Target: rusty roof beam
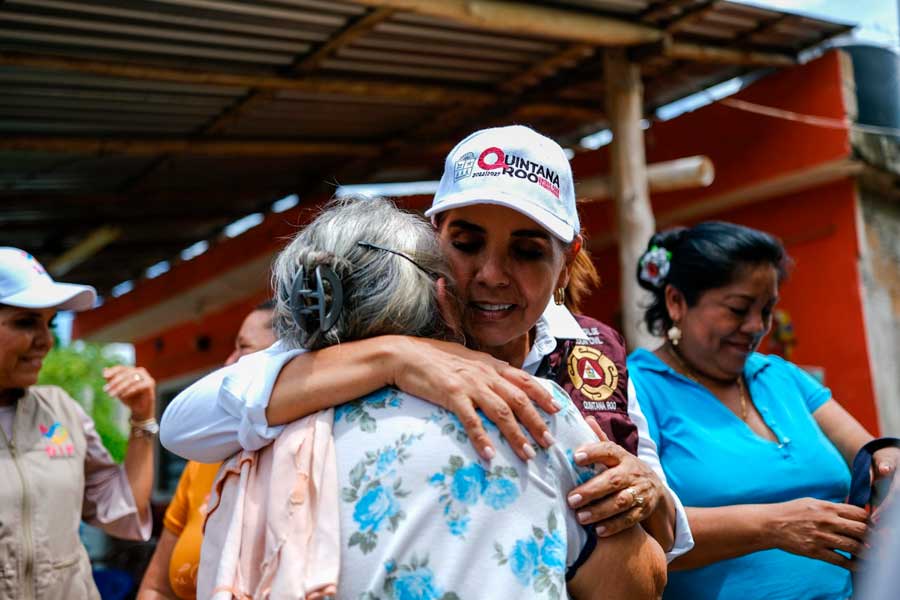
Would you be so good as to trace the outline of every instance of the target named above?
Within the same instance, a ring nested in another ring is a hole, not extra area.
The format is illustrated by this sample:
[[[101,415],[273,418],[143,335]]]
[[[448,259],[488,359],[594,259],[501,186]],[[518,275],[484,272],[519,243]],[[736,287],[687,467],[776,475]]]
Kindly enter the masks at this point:
[[[445,20],[464,26],[495,33],[522,36],[530,36],[584,43],[599,46],[627,46],[644,44],[659,40],[663,34],[660,30],[646,25],[557,7],[541,6],[501,0],[352,0],[358,4],[375,7],[387,7]]]
[[[142,156],[164,154],[176,154],[202,156],[288,156],[327,155],[374,156],[379,152],[379,146],[370,144],[317,142],[297,140],[191,139],[155,138],[124,139],[108,138],[11,136],[0,138],[0,150],[55,152],[95,155],[113,154]]]
[[[217,85],[225,87],[254,88],[273,90],[289,90],[313,93],[385,98],[419,102],[423,104],[449,104],[461,101],[490,100],[493,95],[471,90],[456,89],[434,85],[368,81],[355,79],[309,77],[297,78],[271,75],[247,74],[202,71],[193,69],[180,69],[52,56],[36,54],[0,51],[0,66],[9,66],[63,71],[140,80],[192,84]]]
[[[798,64],[798,60],[795,56],[779,53],[763,52],[680,42],[669,42],[662,45],[662,54],[670,58],[686,61],[740,66],[761,67],[789,67]]]

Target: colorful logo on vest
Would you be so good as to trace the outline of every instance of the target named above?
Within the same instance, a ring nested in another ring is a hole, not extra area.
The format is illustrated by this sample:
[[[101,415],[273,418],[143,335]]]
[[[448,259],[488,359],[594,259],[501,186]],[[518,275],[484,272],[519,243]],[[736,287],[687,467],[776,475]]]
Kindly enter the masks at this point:
[[[618,381],[618,371],[614,362],[597,349],[587,346],[578,345],[573,348],[568,360],[568,372],[573,386],[585,396],[590,399],[601,403],[612,396],[616,389]],[[612,407],[599,405],[596,409],[604,410],[615,410],[615,402]]]
[[[74,446],[71,442],[69,433],[65,427],[58,422],[54,422],[51,426],[47,427],[44,423],[39,425],[40,432],[45,441],[45,451],[50,458],[65,457],[72,457],[75,453]]]

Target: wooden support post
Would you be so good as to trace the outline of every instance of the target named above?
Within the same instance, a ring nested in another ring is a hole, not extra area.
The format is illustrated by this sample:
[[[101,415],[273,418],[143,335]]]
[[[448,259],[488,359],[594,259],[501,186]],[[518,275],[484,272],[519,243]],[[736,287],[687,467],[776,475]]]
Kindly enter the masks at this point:
[[[642,321],[641,308],[646,302],[645,294],[638,285],[635,278],[636,265],[655,229],[654,217],[649,199],[643,133],[640,122],[643,117],[643,92],[638,65],[630,62],[624,49],[617,48],[604,50],[604,69],[607,109],[614,138],[610,148],[613,194],[616,208],[621,278],[621,294],[623,314],[623,332],[630,347],[649,347],[655,342],[647,331],[639,326]]]

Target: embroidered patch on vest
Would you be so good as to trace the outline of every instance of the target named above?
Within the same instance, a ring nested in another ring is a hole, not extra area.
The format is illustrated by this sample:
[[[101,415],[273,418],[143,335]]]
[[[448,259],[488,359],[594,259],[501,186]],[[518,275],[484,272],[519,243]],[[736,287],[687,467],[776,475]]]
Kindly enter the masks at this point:
[[[69,433],[65,427],[57,421],[48,427],[43,424],[39,424],[39,430],[45,442],[45,451],[50,458],[65,457],[71,457],[75,455],[74,447],[70,439]]]
[[[597,349],[587,346],[574,346],[568,360],[568,372],[573,386],[590,400],[603,401],[612,396],[616,389],[618,381],[618,371],[614,362]]]

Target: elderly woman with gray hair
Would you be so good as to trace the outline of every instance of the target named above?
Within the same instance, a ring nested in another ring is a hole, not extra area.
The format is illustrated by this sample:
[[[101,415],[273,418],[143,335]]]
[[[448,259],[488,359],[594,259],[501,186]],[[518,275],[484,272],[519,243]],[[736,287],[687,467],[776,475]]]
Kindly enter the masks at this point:
[[[393,388],[385,388],[333,410],[332,430],[336,465],[334,485],[338,486],[340,568],[336,591],[339,598],[457,599],[472,598],[618,598],[657,597],[665,582],[665,559],[659,547],[638,525],[621,535],[635,536],[634,552],[613,569],[608,565],[592,564],[592,551],[601,543],[592,528],[580,525],[566,503],[567,493],[601,469],[576,466],[573,450],[598,438],[562,389],[553,382],[539,380],[562,408],[555,414],[543,415],[555,441],[547,450],[535,444],[536,458],[524,463],[502,439],[497,429],[484,420],[498,451],[491,461],[484,460],[469,443],[462,425],[451,412]],[[353,340],[389,334],[419,336],[450,340],[458,338],[448,267],[431,224],[378,198],[333,202],[288,245],[275,262],[272,276],[277,299],[274,322],[279,338],[292,349],[313,350]],[[328,487],[316,480],[310,502],[330,498]],[[281,485],[277,439],[271,486]],[[618,571],[615,584],[605,585],[611,571]],[[314,473],[326,472],[320,464],[310,470]],[[624,569],[633,577],[620,577]]]

